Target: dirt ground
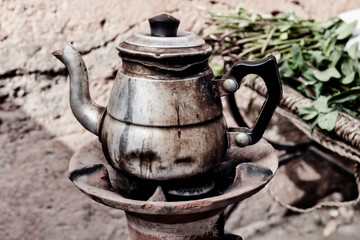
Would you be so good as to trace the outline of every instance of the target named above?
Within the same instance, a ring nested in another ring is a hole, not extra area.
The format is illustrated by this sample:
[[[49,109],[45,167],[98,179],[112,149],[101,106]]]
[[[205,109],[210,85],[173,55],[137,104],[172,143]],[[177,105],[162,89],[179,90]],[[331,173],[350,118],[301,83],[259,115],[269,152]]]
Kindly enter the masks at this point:
[[[90,78],[91,95],[100,105],[106,105],[113,80],[121,63],[117,55],[116,46],[134,31],[147,27],[146,19],[161,13],[168,13],[182,20],[180,28],[201,35],[206,27],[205,19],[206,9],[232,9],[241,1],[210,0],[198,0],[188,1],[174,0],[132,1],[118,0],[88,1],[0,0],[0,239],[67,239],[71,240],[100,239],[127,239],[127,229],[124,213],[104,206],[86,197],[68,179],[68,163],[72,155],[83,145],[96,137],[84,130],[72,115],[68,102],[69,92],[67,73],[62,64],[52,56],[51,52],[64,47],[67,42],[71,42],[80,50],[87,65]],[[242,202],[227,222],[226,230],[241,235],[245,240],[256,239],[360,239],[358,232],[360,221],[359,206],[325,209],[305,214],[294,214],[279,206],[264,189],[253,197]],[[308,207],[320,200],[331,201],[353,200],[356,194],[353,178],[314,158],[313,154],[307,153],[278,170],[272,186],[273,191],[283,201],[301,207]],[[264,12],[283,11],[293,11],[304,18],[324,19],[352,9],[360,8],[360,2],[356,0],[337,1],[333,0],[276,1],[244,0],[242,4],[248,9]],[[265,136],[278,140],[304,139],[303,135],[284,119],[277,115]],[[243,94],[244,98],[253,96],[249,93]],[[229,118],[229,125],[234,123]],[[241,107],[246,110],[246,104]]]

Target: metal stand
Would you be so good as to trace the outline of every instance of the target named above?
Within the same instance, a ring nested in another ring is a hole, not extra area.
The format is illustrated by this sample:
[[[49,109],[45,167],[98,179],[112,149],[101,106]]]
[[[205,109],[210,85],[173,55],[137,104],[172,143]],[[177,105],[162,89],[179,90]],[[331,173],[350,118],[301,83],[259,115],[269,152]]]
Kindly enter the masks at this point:
[[[199,199],[183,201],[167,201],[165,191],[160,184],[150,198],[146,200],[138,200],[127,198],[116,192],[113,186],[115,182],[120,180],[116,170],[109,165],[104,156],[99,141],[94,141],[87,144],[72,157],[69,167],[69,176],[72,182],[84,193],[95,200],[110,207],[125,210],[130,240],[150,239],[155,240],[165,239],[170,240],[190,239],[199,240],[241,240],[240,236],[224,233],[224,223],[223,212],[227,206],[251,196],[263,188],[272,178],[278,167],[278,159],[273,147],[264,140],[260,140],[257,144],[242,148],[232,148],[228,150],[223,162],[217,169],[215,179],[219,179],[219,192],[212,196]]]

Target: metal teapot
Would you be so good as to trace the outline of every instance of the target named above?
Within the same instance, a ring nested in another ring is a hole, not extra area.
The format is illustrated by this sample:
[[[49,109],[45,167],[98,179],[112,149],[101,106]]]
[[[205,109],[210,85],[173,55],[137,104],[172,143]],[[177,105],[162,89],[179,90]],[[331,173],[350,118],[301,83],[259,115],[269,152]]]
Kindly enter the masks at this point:
[[[69,43],[64,49],[52,53],[66,65],[70,76],[70,105],[75,116],[86,129],[98,136],[108,162],[117,170],[143,179],[156,180],[173,180],[189,178],[210,171],[219,165],[229,147],[243,147],[257,142],[262,136],[281,98],[282,90],[275,58],[271,56],[263,60],[254,62],[242,61],[236,63],[222,79],[215,79],[207,61],[213,49],[202,39],[190,32],[177,31],[180,21],[168,15],[163,14],[149,19],[151,32],[143,31],[134,34],[118,46],[119,55],[122,59],[122,69],[118,71],[110,97],[106,108],[97,105],[91,100],[88,87],[88,79],[86,67],[79,53]],[[229,130],[225,121],[220,97],[237,92],[243,77],[250,73],[257,74],[265,81],[268,91],[268,97],[253,128],[238,128]]]

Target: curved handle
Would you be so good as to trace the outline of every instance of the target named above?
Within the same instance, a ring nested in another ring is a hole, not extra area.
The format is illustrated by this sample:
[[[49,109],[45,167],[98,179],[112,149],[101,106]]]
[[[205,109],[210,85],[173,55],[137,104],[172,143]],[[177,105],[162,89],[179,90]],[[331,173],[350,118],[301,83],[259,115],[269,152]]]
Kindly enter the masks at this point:
[[[266,128],[270,121],[275,110],[279,103],[282,96],[282,87],[275,57],[271,56],[259,61],[240,61],[235,64],[226,75],[223,76],[222,90],[227,94],[236,92],[240,85],[242,79],[249,74],[255,74],[261,77],[264,81],[267,88],[267,97],[263,105],[259,115],[253,127],[249,128],[230,128],[228,133],[230,146],[235,145],[243,147],[250,144],[254,144],[260,140]]]

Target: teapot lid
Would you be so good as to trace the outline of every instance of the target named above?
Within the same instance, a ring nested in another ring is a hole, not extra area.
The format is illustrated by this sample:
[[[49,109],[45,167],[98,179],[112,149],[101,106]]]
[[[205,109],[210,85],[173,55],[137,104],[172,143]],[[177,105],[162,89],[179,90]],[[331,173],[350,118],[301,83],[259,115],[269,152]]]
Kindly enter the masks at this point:
[[[157,67],[155,68],[171,71],[184,71],[189,68],[196,65],[203,65],[204,68],[208,68],[207,61],[211,53],[212,49],[210,45],[206,44],[204,40],[193,33],[184,31],[178,31],[178,27],[180,23],[178,19],[166,14],[162,14],[149,19],[150,27],[150,31],[142,31],[135,33],[129,38],[123,42],[117,47],[119,54],[124,63],[136,62],[148,67]]]
[[[150,31],[140,31],[134,34],[125,41],[127,43],[133,45],[145,47],[166,48],[180,48],[197,47],[206,44],[204,40],[193,33],[184,31],[178,31],[178,27],[180,23],[178,19],[166,14],[162,14],[157,16],[156,16],[149,19],[150,27]]]

